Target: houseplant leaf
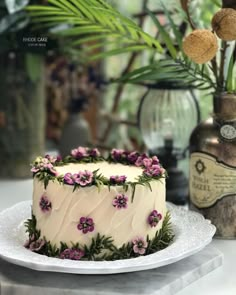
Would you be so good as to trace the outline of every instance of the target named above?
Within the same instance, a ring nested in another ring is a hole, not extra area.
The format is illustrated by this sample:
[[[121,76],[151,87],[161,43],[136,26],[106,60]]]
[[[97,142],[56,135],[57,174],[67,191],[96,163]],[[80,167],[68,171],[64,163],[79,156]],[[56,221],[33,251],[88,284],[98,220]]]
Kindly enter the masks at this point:
[[[111,38],[121,38],[124,40],[132,41],[132,45],[125,49],[124,48],[111,51],[107,54],[101,54],[95,58],[103,58],[112,55],[112,53],[117,54],[127,52],[150,48],[160,52],[162,52],[162,47],[156,39],[145,32],[134,22],[121,14],[111,6],[105,2],[100,0],[98,1],[92,0],[88,1],[82,0],[48,0],[50,6],[29,6],[27,9],[32,19],[36,21],[45,27],[49,27],[65,21],[65,23],[69,23],[71,27],[60,32],[60,35],[71,37],[76,36],[81,36],[81,38],[92,38],[89,40],[96,40],[97,36],[101,34],[104,36]],[[72,44],[75,45],[74,41]]]

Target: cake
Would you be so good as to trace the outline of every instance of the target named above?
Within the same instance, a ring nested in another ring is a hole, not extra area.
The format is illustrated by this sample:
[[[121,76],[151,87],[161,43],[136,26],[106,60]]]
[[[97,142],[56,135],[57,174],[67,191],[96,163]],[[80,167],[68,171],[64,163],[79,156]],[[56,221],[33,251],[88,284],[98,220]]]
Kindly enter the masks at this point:
[[[32,217],[25,222],[29,237],[24,246],[34,252],[52,257],[77,260],[113,260],[130,258],[153,253],[166,247],[172,241],[173,236],[170,224],[170,217],[166,209],[165,192],[165,171],[156,156],[150,157],[144,154],[113,149],[105,160],[97,149],[79,147],[72,150],[70,155],[62,159],[47,155],[43,157],[37,157],[32,165],[33,179],[33,192]]]

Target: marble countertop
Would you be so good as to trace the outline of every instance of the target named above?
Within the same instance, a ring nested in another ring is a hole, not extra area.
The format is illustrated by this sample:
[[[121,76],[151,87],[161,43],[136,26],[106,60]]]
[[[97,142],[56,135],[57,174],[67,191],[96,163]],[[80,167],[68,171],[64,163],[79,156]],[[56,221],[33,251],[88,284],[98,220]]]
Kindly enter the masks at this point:
[[[218,295],[236,295],[236,281],[235,277],[236,269],[236,240],[220,240],[214,239],[210,245],[200,253],[176,263],[156,270],[141,272],[136,277],[140,279],[134,281],[127,294],[174,294],[181,289],[179,285],[182,282],[178,279],[179,275],[185,281],[182,284],[185,288],[178,292],[179,295],[207,295],[211,294]],[[36,285],[37,272],[24,269],[20,267],[16,267],[0,260],[0,286],[4,283],[6,288],[1,290],[1,295],[8,294],[32,294],[32,286],[34,286],[34,294],[42,294],[42,288],[51,288],[50,294],[60,294],[50,286],[50,276],[56,276],[56,274],[52,274],[47,278],[43,280],[43,275]],[[32,180],[15,180],[17,181],[0,180],[0,211],[21,201],[30,200],[32,193]],[[61,294],[122,294],[122,290],[126,292],[124,281],[121,285],[125,288],[120,287],[112,292],[103,288],[106,281],[102,282],[95,276],[91,276],[91,279],[80,276],[82,286],[89,281],[97,287],[90,293],[87,288],[82,292],[76,293],[80,285],[74,282],[75,289],[69,284],[73,282],[74,275],[67,275],[64,276],[70,276],[67,287],[70,289],[70,293],[59,293]],[[113,277],[109,275],[109,281],[113,282],[114,287],[117,286],[117,279],[125,275],[117,275]],[[24,286],[23,290],[19,288],[17,293],[13,293],[13,284]],[[145,282],[152,285],[153,292],[147,288]],[[31,274],[31,279],[27,287],[27,274]],[[221,263],[222,257],[221,252],[224,256],[223,266],[218,267]],[[128,282],[130,278],[128,273],[125,278]],[[162,289],[157,290],[158,286],[162,286]],[[188,276],[184,271],[188,269]],[[60,285],[60,278],[57,283]],[[205,266],[200,268],[200,264]],[[145,274],[148,279],[145,279]]]

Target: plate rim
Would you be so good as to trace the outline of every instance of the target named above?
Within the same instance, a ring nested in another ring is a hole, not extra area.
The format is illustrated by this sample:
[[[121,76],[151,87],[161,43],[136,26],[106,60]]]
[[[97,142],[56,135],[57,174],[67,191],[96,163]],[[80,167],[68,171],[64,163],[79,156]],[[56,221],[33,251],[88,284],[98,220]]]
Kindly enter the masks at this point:
[[[183,253],[179,252],[179,255],[175,255],[174,257],[167,257],[159,261],[155,261],[156,256],[171,248],[170,247],[178,241],[175,240],[166,248],[155,253],[144,256],[122,260],[110,261],[92,261],[93,265],[93,268],[83,268],[84,265],[91,263],[91,261],[76,261],[76,265],[72,263],[68,266],[62,266],[51,263],[54,259],[58,260],[58,258],[43,256],[48,260],[46,265],[45,262],[26,261],[20,257],[16,257],[5,253],[1,246],[1,239],[2,235],[1,226],[0,227],[0,258],[11,263],[31,269],[39,271],[43,271],[78,274],[100,274],[100,275],[130,272],[146,270],[156,268],[174,263],[185,258],[195,254],[200,251],[211,242],[216,230],[215,226],[208,220],[203,217],[200,213],[180,207],[166,201],[168,210],[172,211],[183,210],[188,215],[196,216],[200,220],[205,223],[211,230],[208,238],[203,241],[193,249],[190,248]],[[22,206],[27,206],[30,208],[32,204],[31,200],[19,202],[7,208],[0,212],[0,220],[6,216],[6,215],[15,211]],[[119,262],[128,262],[130,261],[137,261],[138,263],[134,265],[127,263],[125,267],[123,265],[119,266]],[[32,254],[37,255],[41,254],[33,253],[26,249],[22,246],[22,250],[27,251]],[[145,261],[147,257],[152,257],[155,259],[149,259],[149,262]],[[177,224],[173,224],[173,226],[178,228]],[[105,267],[104,263],[110,266],[109,267]],[[26,219],[20,221],[23,223]],[[145,263],[141,263],[143,259]],[[70,260],[67,260],[69,265]]]

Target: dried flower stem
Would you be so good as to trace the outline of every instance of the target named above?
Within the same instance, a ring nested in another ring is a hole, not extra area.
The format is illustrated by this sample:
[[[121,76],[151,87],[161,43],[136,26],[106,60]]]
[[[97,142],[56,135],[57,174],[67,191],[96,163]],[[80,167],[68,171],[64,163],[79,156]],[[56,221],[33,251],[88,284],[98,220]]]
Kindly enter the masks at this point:
[[[189,8],[189,0],[182,0],[180,1],[181,3],[182,9],[184,10],[187,16],[188,21],[192,29],[195,30],[196,28],[196,27],[191,18]]]
[[[227,42],[223,41],[222,40],[221,57],[220,61],[219,78],[219,86],[220,90],[223,90],[224,89],[225,81],[226,80],[225,77],[224,73],[226,57],[226,53],[228,46]]]
[[[219,80],[218,74],[218,70],[216,58],[215,56],[211,61],[211,65],[210,69],[211,69],[214,75],[216,82],[217,85],[218,83],[218,78]]]

